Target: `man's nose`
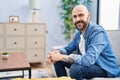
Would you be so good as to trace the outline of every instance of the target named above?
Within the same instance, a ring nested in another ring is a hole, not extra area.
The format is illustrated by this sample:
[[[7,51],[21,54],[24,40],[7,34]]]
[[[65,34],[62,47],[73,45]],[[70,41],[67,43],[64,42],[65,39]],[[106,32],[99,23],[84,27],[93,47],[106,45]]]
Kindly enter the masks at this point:
[[[80,21],[80,17],[77,17],[77,21]]]

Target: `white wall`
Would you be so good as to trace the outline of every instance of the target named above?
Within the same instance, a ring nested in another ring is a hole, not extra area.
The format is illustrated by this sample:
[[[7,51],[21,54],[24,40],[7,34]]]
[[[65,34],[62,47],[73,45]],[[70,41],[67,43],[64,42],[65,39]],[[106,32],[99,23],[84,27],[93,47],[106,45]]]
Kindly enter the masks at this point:
[[[120,28],[120,0],[119,2],[119,30]]]
[[[60,0],[40,0],[40,22],[42,23],[46,23],[46,28],[48,32],[46,35],[46,53],[51,50],[51,47],[54,46],[59,45],[63,45],[67,44],[67,41],[64,40],[64,35],[62,33],[61,29],[61,25],[63,24],[60,18],[60,17],[59,13],[61,9],[57,7],[60,5]],[[19,16],[20,20],[18,21],[21,23],[29,23],[30,21],[30,10],[28,4],[29,6],[28,1],[30,0],[1,0],[0,5],[0,22],[9,22],[9,16],[12,15]],[[96,0],[94,1],[93,2],[90,7],[89,6],[92,16],[92,21],[95,21],[96,23]]]
[[[19,0],[21,1],[17,0],[10,0],[12,1],[8,0],[1,0],[0,5],[0,11],[1,9],[0,14],[0,22],[8,22],[9,20],[9,16],[12,15],[16,15],[20,17],[20,22],[25,22],[23,21],[27,22],[29,17],[28,18],[29,14],[28,1],[26,0]]]
[[[119,13],[120,15],[119,10],[119,2],[120,0],[100,0],[100,13],[99,17],[100,15],[99,20],[99,24],[103,26],[106,30],[115,30],[119,29]]]
[[[88,7],[89,12],[90,10],[91,16],[91,21],[97,23],[97,0],[93,0],[93,1]]]

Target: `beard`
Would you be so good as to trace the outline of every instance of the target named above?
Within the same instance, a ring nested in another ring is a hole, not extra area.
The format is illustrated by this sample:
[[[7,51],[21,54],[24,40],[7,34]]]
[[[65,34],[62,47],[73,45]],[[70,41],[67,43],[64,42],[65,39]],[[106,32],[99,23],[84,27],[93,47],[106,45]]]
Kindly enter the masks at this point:
[[[76,22],[75,21],[75,26],[79,31],[83,31],[87,26],[87,21],[80,20]],[[82,27],[79,27],[76,25],[80,23],[84,24],[82,25],[80,26]]]

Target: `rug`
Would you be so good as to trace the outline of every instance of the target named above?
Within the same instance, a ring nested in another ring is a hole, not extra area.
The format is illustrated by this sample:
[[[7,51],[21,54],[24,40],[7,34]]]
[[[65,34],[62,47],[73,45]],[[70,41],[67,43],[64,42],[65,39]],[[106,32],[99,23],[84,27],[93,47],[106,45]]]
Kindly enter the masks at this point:
[[[14,80],[74,80],[76,79],[72,79],[69,77],[60,77],[56,78],[37,78],[29,79],[21,78],[11,79]]]
[[[38,70],[32,70],[31,73],[32,71],[31,78],[46,78],[50,77],[46,69],[38,69],[40,70],[36,69]],[[0,72],[0,78],[2,77],[6,77],[15,76],[22,75],[22,71],[10,71],[6,72]],[[24,78],[28,78],[28,71],[26,69],[24,72]],[[12,80],[10,79],[0,79],[0,80]]]

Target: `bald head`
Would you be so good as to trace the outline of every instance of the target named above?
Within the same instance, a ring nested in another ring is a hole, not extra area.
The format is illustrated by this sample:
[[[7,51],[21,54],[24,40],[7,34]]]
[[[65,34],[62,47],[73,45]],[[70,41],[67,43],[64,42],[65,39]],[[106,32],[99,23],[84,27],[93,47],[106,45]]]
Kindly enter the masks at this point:
[[[80,13],[89,14],[89,12],[86,6],[82,5],[78,5],[73,9],[72,14],[75,13],[79,12]]]
[[[72,10],[72,15],[74,25],[75,23],[76,28],[82,32],[84,32],[87,26],[90,19],[90,13],[88,11],[87,7],[83,5],[78,5]]]

